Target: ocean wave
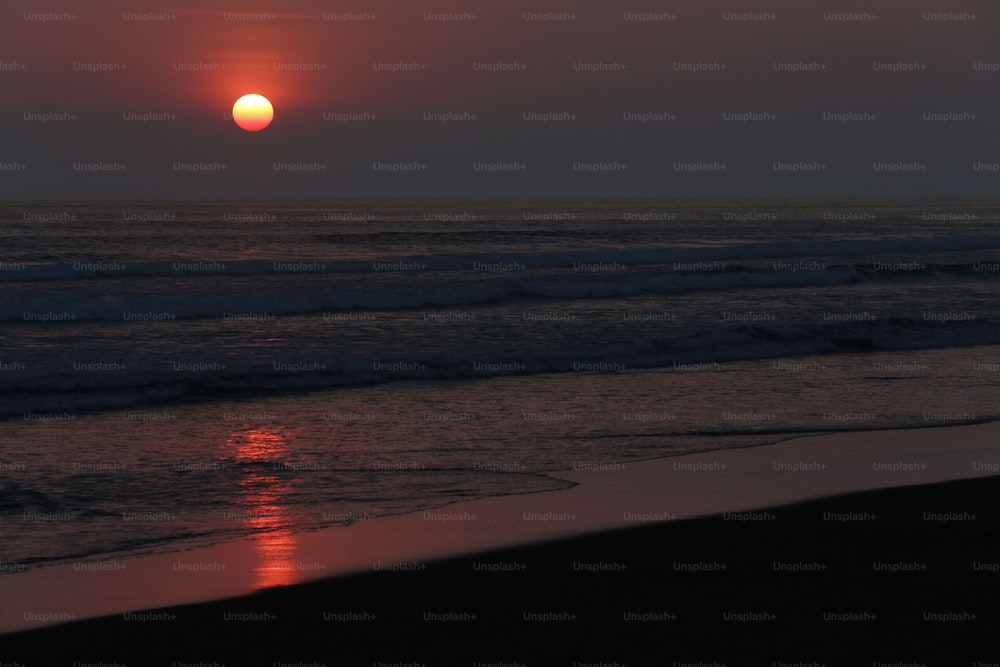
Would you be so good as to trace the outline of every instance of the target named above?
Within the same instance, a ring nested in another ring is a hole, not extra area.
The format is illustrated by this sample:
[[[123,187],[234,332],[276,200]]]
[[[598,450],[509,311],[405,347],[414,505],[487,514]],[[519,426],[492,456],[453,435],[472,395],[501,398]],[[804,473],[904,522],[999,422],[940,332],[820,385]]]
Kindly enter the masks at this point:
[[[106,374],[44,375],[9,374],[0,377],[0,418],[39,422],[74,419],[76,412],[122,410],[154,404],[231,399],[317,391],[395,381],[481,379],[511,375],[578,372],[601,373],[657,368],[675,371],[726,371],[726,363],[813,355],[913,350],[1000,344],[1000,328],[984,318],[958,332],[918,326],[904,318],[874,325],[847,322],[772,326],[762,323],[745,323],[672,337],[647,337],[625,344],[556,349],[519,350],[516,354],[443,354],[396,360],[339,359],[332,356],[309,364],[309,368],[291,370],[268,365],[242,366],[234,364],[217,368],[143,370],[139,372]],[[143,421],[143,413],[125,413],[122,418]]]
[[[18,282],[162,277],[239,276],[298,273],[343,274],[348,273],[377,273],[391,270],[394,264],[418,266],[424,271],[490,271],[490,267],[496,265],[520,268],[524,270],[576,268],[581,265],[617,264],[629,267],[677,264],[677,271],[690,264],[776,258],[819,257],[840,258],[901,253],[929,253],[995,249],[1000,248],[1000,236],[963,236],[956,236],[749,243],[714,246],[662,246],[619,249],[613,248],[597,248],[563,252],[530,252],[397,256],[367,259],[317,258],[280,259],[222,259],[216,260],[188,259],[134,262],[107,260],[92,260],[75,262],[18,264],[15,269],[0,271],[0,282]]]
[[[418,289],[376,292],[336,290],[295,293],[231,294],[213,293],[178,296],[83,297],[79,295],[6,301],[0,305],[0,321],[78,322],[83,321],[169,321],[177,319],[223,318],[232,313],[265,313],[271,316],[299,315],[339,310],[388,310],[495,303],[522,297],[541,297],[557,299],[586,299],[706,290],[724,290],[744,288],[840,285],[857,280],[858,274],[847,267],[826,270],[734,272],[704,274],[616,275],[589,276],[583,275],[524,278],[498,278],[464,286],[443,284],[434,287],[422,286]]]

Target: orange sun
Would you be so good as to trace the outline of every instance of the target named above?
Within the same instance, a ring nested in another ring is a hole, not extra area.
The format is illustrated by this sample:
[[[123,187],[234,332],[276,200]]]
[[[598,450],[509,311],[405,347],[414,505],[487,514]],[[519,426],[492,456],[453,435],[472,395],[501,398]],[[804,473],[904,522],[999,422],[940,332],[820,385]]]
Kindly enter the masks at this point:
[[[258,94],[248,94],[239,98],[235,103],[232,111],[233,119],[239,127],[247,131],[255,132],[266,128],[271,122],[273,118],[273,107],[268,99]]]

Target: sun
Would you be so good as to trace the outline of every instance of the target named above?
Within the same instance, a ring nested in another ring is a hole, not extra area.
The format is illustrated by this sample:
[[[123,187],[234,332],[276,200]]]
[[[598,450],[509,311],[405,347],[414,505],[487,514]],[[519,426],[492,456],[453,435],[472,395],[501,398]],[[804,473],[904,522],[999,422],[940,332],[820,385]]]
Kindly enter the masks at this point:
[[[238,126],[244,130],[254,132],[262,130],[270,124],[273,118],[273,107],[270,101],[262,95],[256,94],[248,94],[241,97],[234,103],[232,113],[233,119]]]

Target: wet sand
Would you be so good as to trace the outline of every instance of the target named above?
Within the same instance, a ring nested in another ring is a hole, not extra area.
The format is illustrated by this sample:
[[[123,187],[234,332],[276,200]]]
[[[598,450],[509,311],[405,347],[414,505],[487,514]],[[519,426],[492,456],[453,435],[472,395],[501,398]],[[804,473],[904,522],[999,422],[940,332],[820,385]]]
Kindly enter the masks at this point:
[[[96,571],[51,568],[0,577],[6,628],[49,622],[33,615],[123,613],[0,636],[0,661],[27,664],[231,664],[423,665],[746,664],[971,664],[998,662],[1000,650],[985,641],[998,619],[993,602],[998,580],[998,523],[994,503],[1000,484],[993,467],[1000,459],[996,424],[949,428],[819,436],[766,447],[721,451],[626,465],[624,469],[559,473],[580,485],[566,491],[486,499],[299,536],[294,556],[268,563],[266,544],[233,543],[203,550],[121,561],[125,569]],[[235,597],[276,577],[308,581]],[[214,571],[176,570],[177,563],[226,565]],[[130,611],[178,604],[189,599],[226,598],[140,613]]]

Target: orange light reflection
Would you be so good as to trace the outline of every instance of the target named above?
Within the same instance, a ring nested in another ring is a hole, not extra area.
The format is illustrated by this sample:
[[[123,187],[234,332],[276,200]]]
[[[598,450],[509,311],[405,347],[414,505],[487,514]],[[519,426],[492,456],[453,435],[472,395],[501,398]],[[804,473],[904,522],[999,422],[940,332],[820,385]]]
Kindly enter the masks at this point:
[[[288,453],[288,444],[276,428],[265,426],[234,432],[226,443],[234,449],[238,463],[247,469],[246,475],[240,481],[246,505],[246,523],[256,531],[252,537],[261,560],[260,566],[254,570],[256,587],[260,588],[290,584],[295,581],[295,556],[297,543],[285,498],[290,491],[290,486],[281,476],[279,469]]]

